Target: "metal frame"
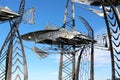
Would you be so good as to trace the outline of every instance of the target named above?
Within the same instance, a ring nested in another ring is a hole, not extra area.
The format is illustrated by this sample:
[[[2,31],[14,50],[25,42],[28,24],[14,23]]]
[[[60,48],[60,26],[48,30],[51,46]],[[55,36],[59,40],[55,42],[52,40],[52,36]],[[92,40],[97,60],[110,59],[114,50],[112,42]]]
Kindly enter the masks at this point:
[[[10,26],[11,28],[9,34],[8,34],[6,39],[5,40],[3,45],[0,51],[0,66],[4,69],[2,70],[4,71],[0,70],[0,79],[3,80],[11,80],[15,79],[13,80],[19,79],[28,80],[28,76],[27,65],[25,54],[23,45],[22,41],[20,37],[20,32],[19,34],[18,28],[20,24],[22,21],[23,16],[24,12],[25,4],[26,1],[25,0],[21,0],[20,3],[18,14],[21,16],[15,19],[12,19],[8,22],[10,22]],[[21,74],[15,72],[20,71]],[[21,67],[22,65],[22,69]],[[14,66],[14,70],[13,68]],[[22,74],[22,78],[21,76]]]
[[[120,49],[120,43],[119,39],[120,31],[119,32],[120,26],[120,21],[117,10],[116,11],[116,6],[112,4],[109,0],[107,0],[107,2],[109,5],[110,9],[108,10],[104,4],[104,0],[102,0],[102,6],[104,13],[104,18],[106,23],[107,33],[108,31],[109,44],[111,59],[111,69],[112,73],[111,76],[112,80],[115,80],[116,78],[120,78],[120,68],[119,61],[120,63],[119,53],[120,55],[119,49],[120,51],[119,47]],[[106,13],[109,12],[109,14]],[[112,15],[113,16],[110,15],[111,13]],[[115,37],[116,36],[118,37]]]
[[[91,60],[90,67],[91,65],[90,74],[90,79],[93,80],[94,80],[94,32],[92,28],[87,21],[87,20],[82,17],[80,17],[81,20],[84,24],[88,32],[88,37],[93,40],[91,44],[90,43],[91,53],[90,51],[91,56]]]
[[[87,70],[89,77],[85,76],[83,77],[87,77],[87,79],[95,80],[94,79],[94,51],[93,42],[89,44],[77,44],[71,45],[73,46],[61,44],[61,48],[60,63],[59,72],[59,76],[58,80],[82,80],[78,78],[81,76],[80,75],[79,73],[83,73],[80,71],[81,69],[80,67],[82,66],[81,62],[82,62],[81,60],[83,59],[84,61],[84,58],[81,58],[85,55],[88,55],[89,56],[91,60],[87,62],[91,63],[90,64],[88,67],[90,68],[88,72]],[[64,19],[63,28],[65,28],[69,29],[73,31],[75,30],[75,17],[74,8],[74,4],[71,0],[67,0],[67,2],[64,15]],[[82,21],[85,25],[88,31],[88,34],[91,39],[94,39],[94,34],[92,29],[88,23],[83,17],[82,20]],[[77,51],[79,48],[80,53],[78,53],[79,55],[78,59],[76,56],[77,54]],[[89,48],[90,52],[88,52],[85,54],[84,54],[86,50],[88,50]],[[77,65],[76,63],[77,61]]]

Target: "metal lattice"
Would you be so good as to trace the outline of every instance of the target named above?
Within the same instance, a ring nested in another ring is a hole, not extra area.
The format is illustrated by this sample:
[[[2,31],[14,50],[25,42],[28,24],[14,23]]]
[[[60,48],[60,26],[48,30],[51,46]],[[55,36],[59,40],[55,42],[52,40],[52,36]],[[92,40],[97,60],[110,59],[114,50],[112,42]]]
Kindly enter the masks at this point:
[[[90,48],[91,50],[90,46],[86,46],[82,49],[84,49],[82,53],[79,55],[81,55],[80,62],[80,72],[79,79],[77,80],[89,80],[90,78],[90,71],[91,65],[90,67],[91,63],[91,55],[90,51],[91,53]]]
[[[111,60],[112,74],[112,80],[114,80],[118,78],[120,78],[120,64],[119,66],[120,60],[120,56],[119,58],[120,50],[120,39],[119,41],[120,33],[120,22],[119,13],[117,7],[114,5],[108,0],[107,1],[108,5],[109,3],[109,8],[105,7],[105,6],[103,1],[102,7],[103,5],[104,16],[106,23],[108,34],[109,42],[110,54],[111,52],[110,56],[111,54]],[[106,13],[109,12],[109,14]]]
[[[93,45],[92,41],[90,44],[84,44],[85,41],[85,43],[88,41],[82,40],[83,44],[75,44],[71,46],[69,44],[68,46],[62,45],[61,50],[60,63],[59,76],[59,80],[87,80],[89,79],[94,80],[94,60],[93,56],[94,58],[93,51]],[[74,3],[70,0],[68,0],[66,6],[64,16],[64,22],[63,27],[74,31],[75,29],[75,18],[74,7]],[[88,31],[88,35],[90,39],[94,39],[93,34],[94,36],[93,31],[90,26],[84,18],[80,17],[81,20],[85,26]]]
[[[60,65],[59,76],[59,80],[68,80],[66,79],[73,80],[75,77],[75,61],[74,63],[75,59],[75,54],[71,51],[74,51],[70,49],[73,47],[69,46],[70,47],[67,46],[65,47],[60,48],[62,49],[61,54]]]
[[[71,51],[71,46],[69,46],[69,45],[64,47],[64,45],[61,46],[63,46],[62,49],[60,59],[60,63],[59,76],[59,80],[64,80],[68,79],[71,80],[75,80],[75,53],[71,54],[72,51],[74,52],[72,49]],[[70,1],[72,0],[67,0],[67,2],[64,15],[64,20],[63,27],[65,28],[69,28],[70,30],[74,30],[75,28],[74,13],[74,7],[73,2]]]
[[[25,56],[23,44],[20,37],[20,32],[19,34],[18,28],[22,20],[22,17],[24,13],[25,1],[26,0],[21,0],[19,9],[18,14],[21,16],[13,20],[8,21],[10,22],[10,26],[11,28],[9,34],[8,34],[6,39],[5,40],[3,45],[0,51],[0,68],[1,66],[0,71],[0,79],[3,80],[28,80],[27,66],[26,62],[26,58]]]

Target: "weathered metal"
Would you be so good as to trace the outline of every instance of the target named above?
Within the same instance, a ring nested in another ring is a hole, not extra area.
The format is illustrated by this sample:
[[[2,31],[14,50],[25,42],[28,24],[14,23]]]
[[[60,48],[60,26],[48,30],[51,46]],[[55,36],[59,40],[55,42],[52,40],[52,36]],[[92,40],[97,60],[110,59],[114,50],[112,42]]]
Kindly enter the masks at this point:
[[[102,6],[104,13],[104,17],[106,24],[106,26],[108,34],[109,42],[109,46],[111,58],[111,71],[112,75],[111,73],[111,79],[114,80],[117,78],[119,78],[120,77],[119,73],[120,75],[119,70],[120,70],[119,67],[120,65],[118,65],[119,61],[119,49],[120,51],[119,46],[120,48],[119,42],[120,44],[119,40],[120,30],[119,32],[120,27],[120,23],[119,14],[117,10],[117,5],[118,7],[119,3],[117,2],[119,1],[115,0],[114,1],[114,3],[111,1],[107,0],[105,1],[107,2],[109,7],[111,8],[109,9],[107,9],[105,4],[104,6],[104,0],[102,0]],[[117,3],[118,5],[114,4],[115,3]],[[109,12],[109,14],[106,13]],[[112,14],[112,16],[109,15]],[[115,37],[116,35],[117,37],[118,38]],[[117,61],[116,59],[117,57]]]
[[[14,12],[7,7],[0,7],[0,22],[2,22],[14,19],[20,17],[20,15],[19,14]]]
[[[23,80],[28,80],[28,76],[27,65],[25,54],[23,44],[21,38],[20,39],[20,34],[18,28],[19,26],[22,21],[23,13],[24,15],[25,0],[21,0],[20,2],[19,11],[18,10],[19,17],[18,17],[15,19],[14,20],[12,19],[9,20],[11,29],[10,30],[10,31],[5,40],[0,51],[0,66],[4,68],[3,71],[1,69],[0,73],[0,77],[1,75],[0,79],[3,80],[14,80],[18,79]],[[18,69],[20,72],[21,73],[16,73],[17,71]],[[21,65],[22,67],[23,70],[21,70]],[[19,55],[18,57],[16,56]],[[16,63],[18,62],[19,64]],[[13,68],[14,66],[14,70]]]

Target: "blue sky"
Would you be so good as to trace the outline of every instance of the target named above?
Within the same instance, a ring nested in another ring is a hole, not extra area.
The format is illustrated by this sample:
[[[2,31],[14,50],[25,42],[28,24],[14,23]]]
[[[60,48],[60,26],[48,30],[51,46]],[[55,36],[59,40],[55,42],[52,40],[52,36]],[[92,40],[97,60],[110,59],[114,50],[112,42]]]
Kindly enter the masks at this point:
[[[44,29],[46,24],[48,23],[56,25],[60,27],[63,23],[63,19],[65,6],[67,0],[27,0],[26,5],[26,9],[33,7],[36,9],[35,18],[35,23],[34,25],[24,24],[24,22],[23,21],[19,28],[21,34],[25,34],[25,33],[34,31]],[[50,55],[46,58],[41,60],[30,50],[26,48],[25,49],[27,60],[29,76],[29,80],[57,80],[58,78],[59,58],[59,55],[57,54],[52,54]],[[95,49],[95,80],[105,80],[109,78],[110,78],[110,64],[109,57],[110,59],[109,52],[104,51]],[[75,12],[76,12],[76,16],[83,16],[89,22],[93,29],[95,33],[95,35],[100,34],[106,33],[104,20],[93,13],[89,11],[82,9],[76,9]],[[0,38],[2,38],[0,41],[0,47],[1,47],[7,34],[8,33],[10,28],[8,23],[2,23],[4,24],[0,24]],[[13,0],[13,2],[9,2],[12,0],[1,0],[0,6],[7,6],[11,8],[12,10],[17,11],[18,0]],[[76,27],[77,29],[78,30],[84,32],[84,26],[80,21],[80,25]],[[29,47],[33,47],[35,44],[31,42],[28,42],[24,41],[24,44],[28,46],[29,44]],[[82,6],[84,6],[83,4]]]

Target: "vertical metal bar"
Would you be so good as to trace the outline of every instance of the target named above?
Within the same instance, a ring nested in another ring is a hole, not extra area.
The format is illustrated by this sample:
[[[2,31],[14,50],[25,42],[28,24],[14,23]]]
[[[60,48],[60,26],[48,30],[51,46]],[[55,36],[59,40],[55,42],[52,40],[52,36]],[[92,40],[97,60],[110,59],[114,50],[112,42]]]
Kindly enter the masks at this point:
[[[6,60],[6,71],[5,80],[12,80],[12,73],[11,75],[12,71],[12,55],[13,45],[14,33],[14,29],[15,28],[11,27],[11,31],[10,36],[11,34],[10,39],[10,41],[8,46],[8,50]]]
[[[62,69],[63,63],[63,54],[64,48],[63,50],[63,46],[62,44],[61,48],[60,61],[59,72],[59,76],[58,80],[62,80],[62,71],[63,67]]]
[[[67,11],[69,0],[67,0],[66,9],[65,7],[64,16],[63,28],[67,27],[66,26],[65,27],[66,23]]]
[[[90,79],[93,80],[94,80],[94,32],[92,28],[91,29],[91,33],[92,31],[91,35],[92,39],[91,46],[91,64],[90,75]]]
[[[7,57],[6,62],[6,73],[5,80],[11,80],[11,76],[12,68],[12,43],[11,41],[8,47],[8,51],[7,55],[6,59]]]
[[[73,21],[72,25],[73,23],[72,29],[75,30],[75,13],[74,8],[74,4],[71,0],[72,6],[72,23]]]
[[[72,74],[73,80],[75,80],[75,61],[76,63],[75,58],[75,45],[73,45],[73,49],[72,60]],[[71,1],[72,9],[72,29],[74,32],[75,28],[75,16],[74,7],[74,3],[70,0]]]
[[[90,75],[90,79],[93,80],[94,80],[94,50],[93,41],[91,44],[91,64]]]
[[[75,46],[73,46],[73,50],[72,57],[72,80],[75,80]]]
[[[7,50],[6,62],[6,66],[5,69],[6,67],[5,74],[5,80],[7,80],[8,68],[9,56],[9,51]]]
[[[108,34],[109,42],[110,48],[111,60],[111,65],[112,69],[111,67],[112,73],[112,80],[115,80],[115,71],[114,67],[115,69],[114,61],[114,57],[112,43],[111,34],[109,24],[107,17],[107,16],[104,5],[102,3],[102,7],[104,12],[104,16],[106,24],[106,26]]]

